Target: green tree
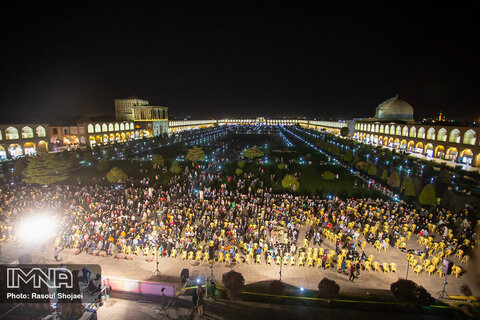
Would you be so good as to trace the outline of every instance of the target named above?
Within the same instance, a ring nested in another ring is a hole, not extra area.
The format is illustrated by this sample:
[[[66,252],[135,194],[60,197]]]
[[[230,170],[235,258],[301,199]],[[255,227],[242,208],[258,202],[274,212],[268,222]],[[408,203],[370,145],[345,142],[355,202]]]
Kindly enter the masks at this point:
[[[284,163],[280,163],[277,165],[278,169],[282,170],[286,168],[286,164]]]
[[[181,166],[180,165],[177,161],[173,161],[170,169],[172,173],[176,174],[180,174],[182,170]]]
[[[238,168],[235,170],[235,174],[238,176],[240,176],[243,172],[244,171],[240,168]]]
[[[388,173],[387,169],[384,169],[382,173],[381,178],[382,180],[386,181],[388,177]]]
[[[120,182],[124,182],[128,177],[127,175],[121,168],[117,167],[113,167],[106,175],[107,180],[112,183]]]
[[[351,151],[347,151],[343,156],[343,160],[346,162],[352,162],[353,158],[353,155]]]
[[[366,172],[369,168],[370,167],[369,163],[368,163],[364,161],[359,161],[356,165],[357,168],[362,171]]]
[[[261,157],[265,154],[264,153],[260,148],[257,147],[253,147],[248,149],[244,151],[243,150],[243,155],[247,158],[251,159],[259,157]]]
[[[296,178],[292,175],[286,174],[282,181],[282,187],[286,189],[290,188],[291,189],[294,191],[298,190],[300,184],[299,183]]]
[[[397,172],[395,170],[390,176],[387,182],[388,185],[393,188],[397,188],[400,187],[400,178]]]
[[[16,160],[14,166],[13,177],[17,177],[21,179],[23,178],[23,173],[26,167],[25,161],[23,158],[19,158],[21,159]]]
[[[186,157],[189,160],[193,162],[202,161],[205,159],[205,153],[202,148],[198,147],[199,146],[194,146],[194,147],[188,150]]]
[[[451,184],[452,180],[452,176],[449,170],[445,168],[443,168],[439,171],[438,176],[438,183],[445,184]]]
[[[351,132],[350,131],[348,127],[342,127],[340,131],[340,135],[343,137],[349,136],[347,135]]]
[[[152,157],[152,164],[154,169],[164,164],[164,160],[163,156],[158,154],[154,154]]]
[[[419,198],[419,202],[421,205],[428,206],[434,206],[436,203],[436,195],[434,187],[432,184],[427,184],[422,190],[420,193]]]
[[[28,183],[45,184],[50,184],[63,181],[68,177],[67,169],[68,171],[69,165],[68,160],[62,157],[58,157],[53,154],[43,154],[40,156],[30,157],[26,168],[23,174],[25,178],[24,181]]]
[[[109,170],[110,166],[110,165],[107,159],[105,158],[101,158],[96,167],[96,170],[100,172],[105,172]]]
[[[374,164],[370,164],[370,168],[369,166],[367,173],[372,176],[376,176],[377,174],[377,169],[375,165]]]
[[[243,162],[245,161],[239,161],[238,160],[237,165],[239,168],[244,168],[245,163]]]
[[[404,180],[401,186],[402,191],[405,187],[405,196],[416,196],[416,193],[415,186],[412,179],[409,177]]]
[[[330,171],[326,171],[322,173],[322,178],[326,180],[334,180],[335,178],[335,174]]]
[[[93,162],[94,159],[93,156],[92,152],[86,151],[85,150],[83,158],[85,162],[89,163]]]

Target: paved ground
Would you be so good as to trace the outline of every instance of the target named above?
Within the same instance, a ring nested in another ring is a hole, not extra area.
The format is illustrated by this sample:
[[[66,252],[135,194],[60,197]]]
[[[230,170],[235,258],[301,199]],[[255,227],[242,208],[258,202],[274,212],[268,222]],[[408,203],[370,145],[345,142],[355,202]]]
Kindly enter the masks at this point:
[[[371,245],[367,245],[366,250],[367,255],[371,254],[375,256],[374,260],[380,262],[397,263],[397,273],[370,272],[362,271],[360,277],[353,283],[348,280],[348,275],[341,274],[334,269],[327,270],[305,267],[282,267],[282,281],[292,286],[315,290],[320,280],[325,276],[334,280],[340,285],[342,292],[368,293],[378,290],[389,292],[390,284],[400,277],[405,278],[407,267],[404,253],[398,249],[391,247],[385,252],[378,252]],[[73,255],[71,250],[64,250],[60,255],[61,262],[80,264],[94,263],[102,265],[102,275],[141,280],[149,280],[155,271],[155,262],[147,262],[144,257],[135,256],[132,261],[115,259],[111,257],[101,257],[85,254]],[[204,279],[211,273],[207,263],[201,263],[197,266],[192,266],[189,262],[176,258],[159,258],[160,281],[178,284],[181,270],[185,267],[189,269],[191,278],[200,278]],[[280,266],[268,266],[264,262],[260,265],[256,264],[242,264],[235,266],[234,270],[242,273],[247,284],[269,280],[279,279]],[[45,262],[54,263],[53,256],[53,248],[49,247],[42,252],[23,245],[2,243],[3,262],[10,262],[23,253],[31,253],[35,262]],[[410,269],[408,278],[424,286],[434,297],[438,297],[443,287],[443,279],[436,275],[429,276],[426,272],[421,272],[419,276]],[[465,283],[471,286],[474,295],[480,296],[480,289],[475,287],[474,274],[467,269],[458,279],[453,276],[448,277],[447,293],[456,295],[461,293],[459,287]],[[214,277],[220,282],[223,273],[228,272],[231,268],[223,264],[216,264],[213,269]],[[413,238],[406,243],[408,248],[420,248]],[[321,246],[326,249],[330,249],[334,246],[329,240],[325,240]],[[450,257],[456,263],[460,263],[456,257]]]
[[[385,312],[365,311],[291,305],[253,303],[234,301],[206,301],[205,309],[205,313],[203,317],[199,317],[197,313],[192,311],[191,306],[191,302],[185,299],[179,299],[176,304],[176,308],[167,311],[168,317],[164,318],[165,313],[161,311],[161,305],[159,304],[112,298],[98,310],[98,319],[134,320],[139,319],[234,319],[305,319],[383,319],[395,320],[412,319],[446,319],[446,318],[430,316],[410,314],[401,314]]]

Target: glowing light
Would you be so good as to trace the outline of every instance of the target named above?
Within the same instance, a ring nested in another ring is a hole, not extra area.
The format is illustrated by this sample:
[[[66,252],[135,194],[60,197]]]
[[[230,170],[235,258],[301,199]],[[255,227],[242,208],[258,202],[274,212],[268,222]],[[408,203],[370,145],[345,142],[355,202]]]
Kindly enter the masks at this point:
[[[51,237],[55,235],[57,228],[57,221],[53,218],[49,216],[45,215],[37,216],[26,218],[20,222],[17,232],[17,238],[23,241],[30,243],[39,242],[44,241]]]

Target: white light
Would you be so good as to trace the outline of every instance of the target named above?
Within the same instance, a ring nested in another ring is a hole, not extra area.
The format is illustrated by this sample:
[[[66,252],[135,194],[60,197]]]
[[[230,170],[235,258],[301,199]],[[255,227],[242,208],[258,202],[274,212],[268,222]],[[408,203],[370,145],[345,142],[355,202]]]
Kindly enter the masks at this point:
[[[20,221],[17,232],[17,237],[22,241],[30,243],[39,242],[46,240],[51,237],[55,235],[57,227],[57,223],[55,219],[51,217],[46,215],[36,216],[23,219],[25,220]]]
[[[196,280],[197,284],[200,284],[201,280],[199,278]]]
[[[303,292],[304,290],[303,286],[302,288],[301,286],[300,291]]]

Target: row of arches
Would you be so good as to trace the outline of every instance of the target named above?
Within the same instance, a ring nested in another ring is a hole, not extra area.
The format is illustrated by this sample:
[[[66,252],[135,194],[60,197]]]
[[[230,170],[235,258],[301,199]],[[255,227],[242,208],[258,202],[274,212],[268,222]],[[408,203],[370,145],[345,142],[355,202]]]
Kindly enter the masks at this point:
[[[470,148],[465,148],[460,151],[455,147],[446,148],[442,145],[435,146],[431,143],[417,142],[410,140],[392,137],[373,135],[362,133],[355,133],[355,137],[359,140],[365,143],[398,149],[412,153],[422,154],[428,157],[442,159],[471,165],[480,166],[480,154],[475,157],[473,152]]]
[[[112,133],[100,135],[90,135],[89,140],[90,146],[111,144],[116,142],[118,143],[128,141],[134,139],[139,139],[149,137],[151,137],[151,135],[148,131],[144,130],[138,131],[124,132],[116,133]]]
[[[47,136],[47,134],[46,129],[42,126],[37,126],[34,131],[33,127],[27,126],[23,126],[20,130],[15,127],[11,126],[5,129],[5,140],[16,140],[20,139],[20,137],[23,139],[31,139],[37,137],[42,138]],[[0,132],[0,140],[3,140],[3,135],[1,129]]]
[[[88,124],[87,128],[87,132],[90,133],[111,132],[118,131],[133,130],[134,128],[134,124],[132,123],[126,123],[120,122],[122,123],[112,123],[106,124],[108,123],[98,124]]]
[[[24,155],[28,156],[37,154],[39,152],[47,152],[48,148],[48,142],[41,140],[36,144],[33,142],[27,142],[22,145],[17,143],[15,143],[5,146],[0,145],[0,158],[1,160],[5,159],[9,157],[14,159]]]
[[[454,128],[449,131],[445,128],[436,129],[432,127],[426,130],[423,126],[418,128],[414,126],[409,127],[392,124],[392,125],[357,123],[355,126],[356,130],[370,132],[414,138],[432,140],[455,143],[461,143],[469,145],[475,145],[477,137],[477,133],[472,129],[467,130],[462,136],[460,130],[456,128]]]

